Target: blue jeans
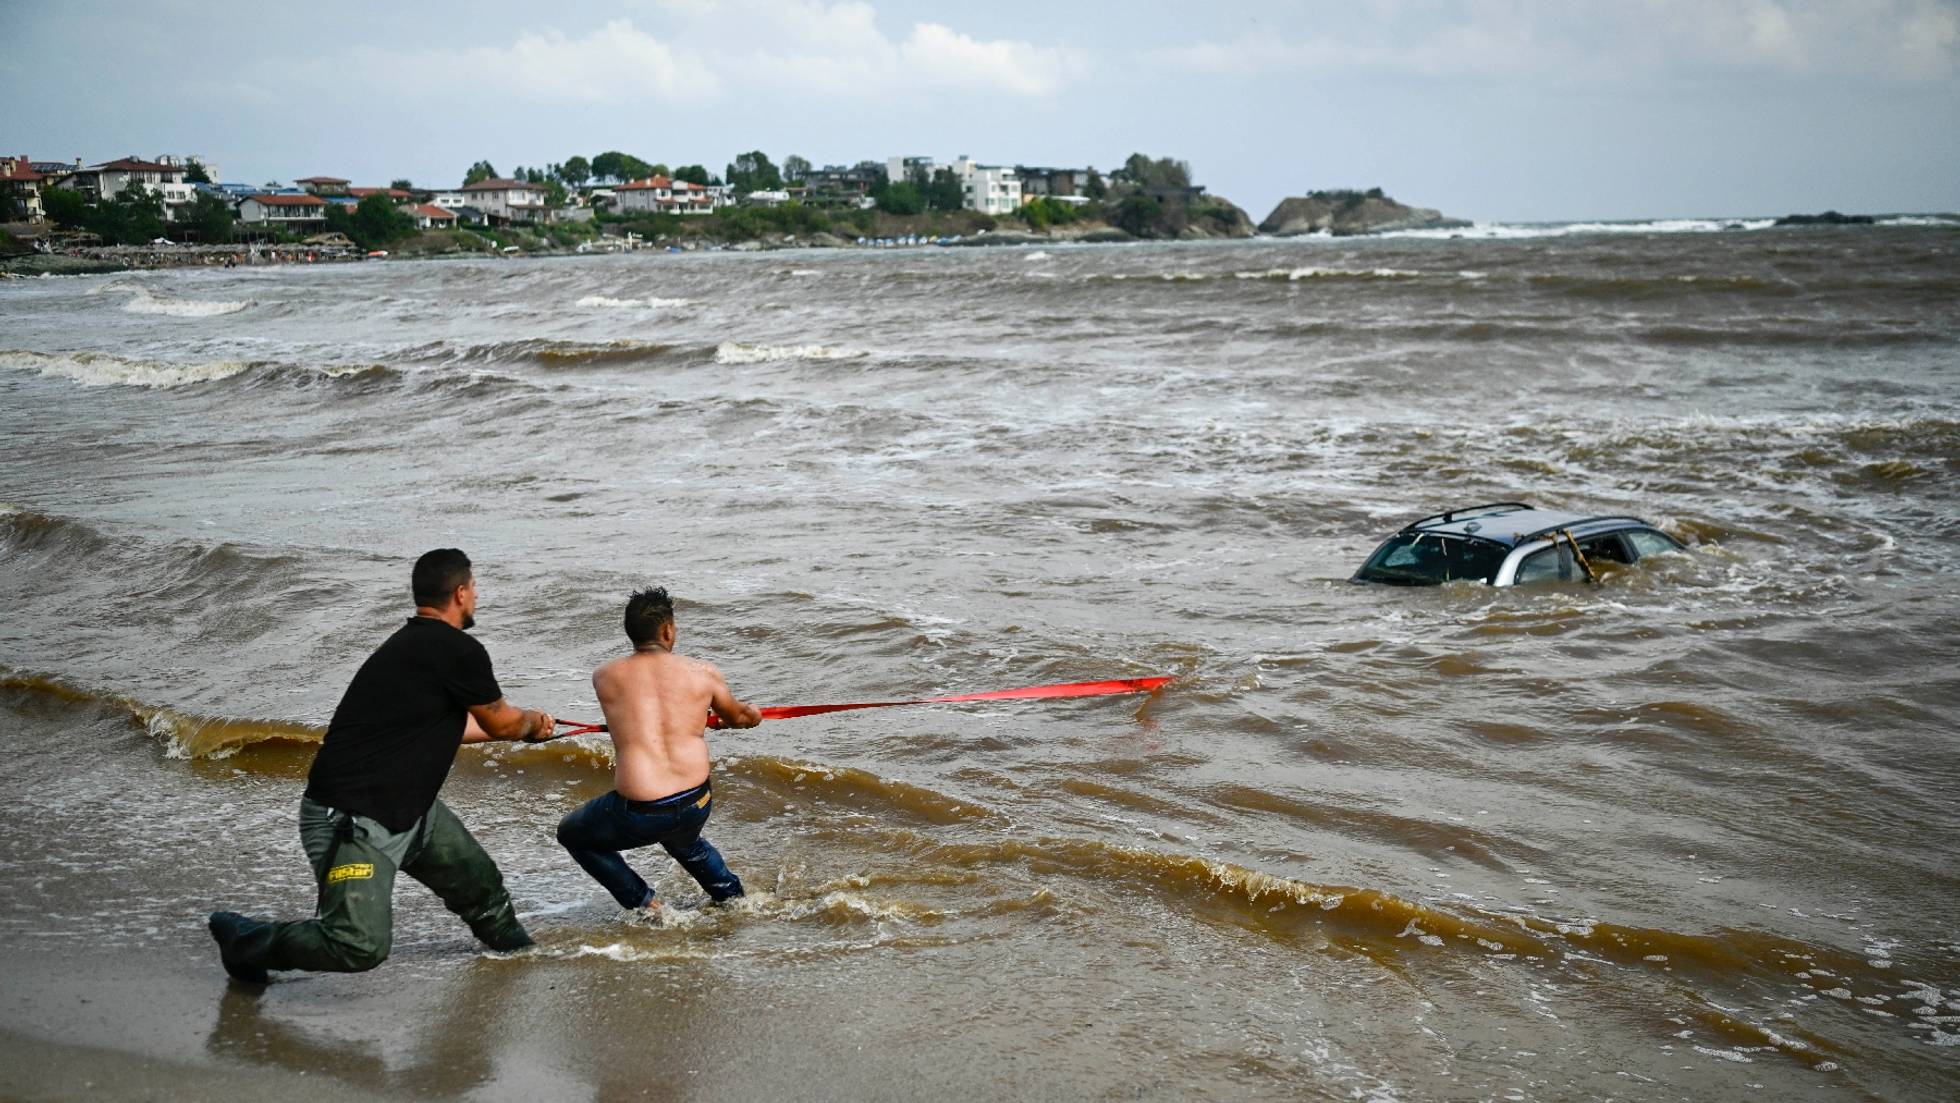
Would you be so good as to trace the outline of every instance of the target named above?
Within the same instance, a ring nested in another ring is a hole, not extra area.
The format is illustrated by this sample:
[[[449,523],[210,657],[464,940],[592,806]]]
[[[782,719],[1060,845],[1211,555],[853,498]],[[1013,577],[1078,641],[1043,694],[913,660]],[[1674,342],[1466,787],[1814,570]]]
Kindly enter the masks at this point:
[[[717,902],[744,895],[743,885],[727,867],[717,849],[700,834],[709,814],[711,794],[708,782],[657,801],[629,801],[614,791],[591,800],[562,818],[556,836],[578,864],[605,887],[622,907],[635,910],[651,903],[655,895],[649,885],[625,862],[620,852],[659,843]]]

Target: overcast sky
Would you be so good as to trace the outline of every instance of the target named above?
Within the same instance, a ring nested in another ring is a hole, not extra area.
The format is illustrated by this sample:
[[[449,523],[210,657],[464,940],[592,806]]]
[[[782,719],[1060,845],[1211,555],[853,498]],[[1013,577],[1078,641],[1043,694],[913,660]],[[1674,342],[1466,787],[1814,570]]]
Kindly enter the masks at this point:
[[[1467,218],[1512,220],[1960,210],[1960,0],[1341,0],[1337,2],[940,2],[936,0],[475,0],[467,5],[364,0],[279,4],[206,3],[201,0],[0,0],[0,150],[46,159],[203,154],[230,180],[258,183],[327,173],[370,185],[405,176],[422,185],[457,184],[469,163],[488,158],[501,171],[618,149],[668,164],[702,162],[715,172],[751,147],[826,164],[906,153],[1010,163],[1113,166],[1134,151],[1189,160],[1198,181],[1262,218],[1281,197],[1316,188],[1380,186],[1401,200]]]

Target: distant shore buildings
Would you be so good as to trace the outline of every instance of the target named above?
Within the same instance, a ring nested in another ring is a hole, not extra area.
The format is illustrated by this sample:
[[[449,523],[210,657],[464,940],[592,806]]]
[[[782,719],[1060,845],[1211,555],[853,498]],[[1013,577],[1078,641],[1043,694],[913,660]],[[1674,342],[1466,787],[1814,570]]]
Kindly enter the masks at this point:
[[[796,202],[824,208],[870,208],[889,185],[904,182],[937,187],[935,210],[955,205],[945,188],[957,186],[957,206],[990,215],[1010,214],[1036,198],[1076,204],[1089,202],[1093,168],[984,164],[965,154],[946,164],[918,155],[816,168],[796,157],[794,179],[772,173],[767,186],[738,187],[701,172],[691,181],[663,171],[625,180],[583,174],[520,172],[510,177],[487,176],[447,188],[358,187],[348,178],[317,174],[295,179],[291,185],[221,182],[216,165],[196,156],[161,155],[148,159],[132,154],[100,163],[34,161],[25,154],[0,157],[0,221],[41,221],[47,217],[47,193],[67,188],[98,204],[112,201],[134,186],[161,197],[166,223],[185,223],[202,195],[223,201],[244,236],[317,233],[326,227],[329,211],[381,195],[421,227],[531,225],[591,218],[598,209],[631,214],[697,216],[736,206],[776,206]]]

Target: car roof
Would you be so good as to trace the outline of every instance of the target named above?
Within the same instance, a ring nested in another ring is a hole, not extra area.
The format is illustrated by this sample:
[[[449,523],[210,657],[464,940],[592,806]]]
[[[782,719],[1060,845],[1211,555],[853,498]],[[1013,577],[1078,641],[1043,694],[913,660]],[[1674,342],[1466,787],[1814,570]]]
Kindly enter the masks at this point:
[[[1603,515],[1541,509],[1522,502],[1501,502],[1458,508],[1411,522],[1400,530],[1401,534],[1417,532],[1481,539],[1512,547],[1546,535],[1555,530],[1569,530],[1576,536],[1586,536],[1631,526],[1652,527],[1645,520],[1628,515]]]

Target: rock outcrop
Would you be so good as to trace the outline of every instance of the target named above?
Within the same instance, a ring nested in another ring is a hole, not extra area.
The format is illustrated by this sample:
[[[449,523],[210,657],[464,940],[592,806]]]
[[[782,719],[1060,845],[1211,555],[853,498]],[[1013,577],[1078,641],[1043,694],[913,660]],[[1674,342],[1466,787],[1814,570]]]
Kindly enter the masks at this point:
[[[1259,232],[1275,236],[1294,236],[1326,232],[1338,237],[1405,230],[1467,228],[1470,222],[1445,216],[1435,209],[1409,207],[1384,195],[1377,189],[1366,193],[1350,191],[1316,192],[1283,200],[1258,226]]]
[[[1191,209],[1184,225],[1176,229],[1174,236],[1179,240],[1199,240],[1225,238],[1246,238],[1254,235],[1255,228],[1248,214],[1242,209],[1226,200],[1213,196]]]
[[[1846,215],[1831,209],[1819,214],[1792,214],[1776,219],[1774,226],[1855,225],[1869,225],[1875,223],[1875,217],[1867,215]]]

